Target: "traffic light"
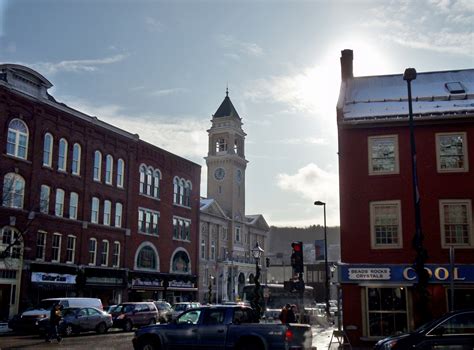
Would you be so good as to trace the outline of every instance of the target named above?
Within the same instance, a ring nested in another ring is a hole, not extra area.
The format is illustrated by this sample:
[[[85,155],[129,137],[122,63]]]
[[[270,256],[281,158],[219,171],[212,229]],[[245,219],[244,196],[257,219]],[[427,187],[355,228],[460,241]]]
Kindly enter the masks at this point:
[[[293,252],[291,256],[291,264],[293,268],[295,273],[303,273],[304,271],[303,258],[303,243],[300,241],[296,242],[293,242],[292,245]]]

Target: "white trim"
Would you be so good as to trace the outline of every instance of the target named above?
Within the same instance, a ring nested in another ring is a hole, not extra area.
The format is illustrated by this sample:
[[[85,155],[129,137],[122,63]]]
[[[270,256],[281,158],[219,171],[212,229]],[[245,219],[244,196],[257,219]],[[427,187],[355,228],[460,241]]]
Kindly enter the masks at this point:
[[[467,139],[467,132],[449,132],[447,133],[435,133],[436,145],[436,155],[437,169],[438,173],[444,173],[465,172],[469,172],[469,163]],[[439,138],[442,136],[448,136],[450,135],[458,135],[462,136],[463,143],[462,148],[462,154],[464,161],[464,166],[461,168],[455,168],[441,169],[440,146],[440,142]]]
[[[398,249],[403,248],[403,240],[402,223],[401,204],[401,200],[388,200],[386,201],[373,201],[369,202],[370,216],[370,227],[371,245],[371,249]],[[375,207],[382,205],[396,205],[397,209],[398,227],[398,244],[392,244],[376,245],[375,234],[375,215],[374,211]]]
[[[67,236],[66,247],[66,263],[73,264],[74,264],[75,258],[75,253],[77,238],[75,235],[69,235]],[[74,243],[72,251],[72,259],[70,260],[67,259],[68,253],[68,248],[69,238],[74,238]]]
[[[439,199],[439,211],[440,225],[441,243],[441,247],[449,249],[451,246],[457,249],[472,249],[474,246],[474,242],[472,208],[472,203],[470,199]],[[446,244],[446,236],[444,228],[444,216],[443,205],[448,205],[450,204],[459,204],[466,205],[467,213],[468,235],[469,240],[469,244]]]
[[[169,271],[170,273],[186,275],[191,275],[192,273],[192,261],[190,255],[186,249],[182,247],[179,247],[175,249],[171,256],[170,263],[170,267]],[[176,253],[180,252],[181,251],[185,252],[188,257],[189,261],[189,267],[188,272],[184,272],[174,271],[172,268],[173,264],[173,260]]]
[[[51,249],[52,252],[51,257],[51,262],[60,262],[61,258],[61,254],[62,238],[62,234],[56,232],[52,234]],[[58,247],[55,247],[54,244],[54,239],[55,237],[59,237],[59,240]],[[57,259],[54,259],[53,256],[54,256],[53,251],[54,249],[58,249]]]
[[[102,240],[102,245],[100,261],[101,261],[101,266],[108,266],[109,255],[109,251],[110,245],[109,241],[105,239]],[[106,243],[106,246],[107,248],[105,253],[106,257],[106,263],[104,264],[102,263],[102,259],[104,252],[104,243]]]
[[[383,135],[369,136],[367,140],[368,148],[368,167],[369,167],[368,171],[369,175],[386,175],[399,174],[399,155],[398,138],[398,134],[393,134],[389,135]],[[394,143],[394,171],[373,171],[372,146],[374,141],[381,140],[389,140],[393,139]]]
[[[91,266],[95,266],[97,261],[97,239],[95,238],[89,238],[88,243],[88,265]],[[90,254],[91,256],[90,243],[92,241],[96,242],[95,243],[94,256],[93,262],[90,262]]]

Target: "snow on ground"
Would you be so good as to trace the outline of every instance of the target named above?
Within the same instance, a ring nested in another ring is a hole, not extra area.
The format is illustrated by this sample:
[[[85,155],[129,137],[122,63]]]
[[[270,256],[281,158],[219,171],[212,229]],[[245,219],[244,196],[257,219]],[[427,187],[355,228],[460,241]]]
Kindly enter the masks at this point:
[[[313,346],[316,346],[317,350],[325,349],[329,349],[328,348],[331,338],[333,331],[335,328],[331,326],[327,327],[325,327],[318,325],[313,325],[312,327],[313,339]],[[337,346],[334,346],[335,349],[337,349]],[[333,348],[333,346],[330,347]]]

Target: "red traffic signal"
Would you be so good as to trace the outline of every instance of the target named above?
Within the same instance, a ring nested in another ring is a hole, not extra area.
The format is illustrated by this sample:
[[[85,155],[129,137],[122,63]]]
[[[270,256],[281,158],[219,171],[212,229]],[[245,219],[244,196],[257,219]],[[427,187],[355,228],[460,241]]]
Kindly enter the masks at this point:
[[[296,252],[302,252],[302,242],[293,242],[292,245],[293,251]]]

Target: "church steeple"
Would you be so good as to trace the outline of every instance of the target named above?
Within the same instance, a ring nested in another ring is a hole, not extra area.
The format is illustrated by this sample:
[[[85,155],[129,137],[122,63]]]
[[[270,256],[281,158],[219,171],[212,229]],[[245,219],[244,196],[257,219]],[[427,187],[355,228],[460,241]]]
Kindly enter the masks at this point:
[[[218,118],[229,117],[241,119],[231,101],[229,97],[228,87],[227,89],[226,87],[226,96],[221,104],[213,116],[214,118]]]

